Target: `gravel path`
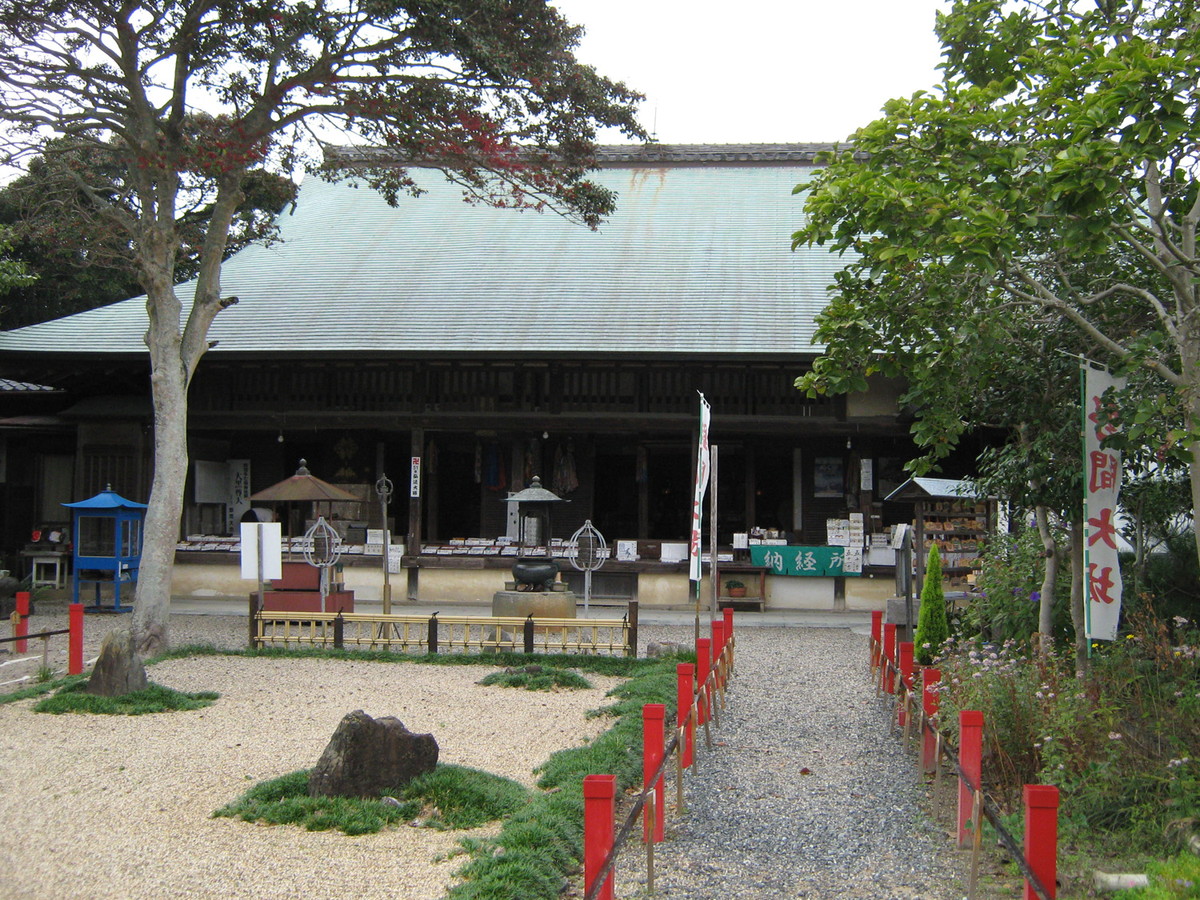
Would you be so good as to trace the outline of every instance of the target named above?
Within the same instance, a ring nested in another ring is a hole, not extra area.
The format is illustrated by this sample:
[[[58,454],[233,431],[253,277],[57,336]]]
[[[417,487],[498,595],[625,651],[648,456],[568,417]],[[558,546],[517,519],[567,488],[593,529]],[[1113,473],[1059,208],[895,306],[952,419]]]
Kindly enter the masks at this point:
[[[945,833],[919,810],[920,784],[915,761],[889,731],[891,705],[876,696],[867,674],[867,638],[843,628],[738,628],[737,663],[720,729],[712,729],[714,751],[707,752],[698,734],[699,774],[685,777],[686,815],[669,820],[667,840],[656,847],[656,895],[674,900],[771,900],[851,898],[945,900],[962,897],[963,860],[955,854]],[[645,860],[639,844],[622,859],[617,896],[632,897],[645,890]],[[668,779],[668,803],[674,797],[674,781]]]

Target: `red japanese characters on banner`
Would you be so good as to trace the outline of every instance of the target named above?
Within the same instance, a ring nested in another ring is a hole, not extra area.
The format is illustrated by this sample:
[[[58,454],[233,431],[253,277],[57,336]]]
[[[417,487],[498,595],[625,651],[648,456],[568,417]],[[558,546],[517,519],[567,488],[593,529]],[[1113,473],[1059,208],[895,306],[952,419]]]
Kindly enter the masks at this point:
[[[691,525],[689,545],[689,579],[693,582],[699,582],[701,578],[701,522],[703,501],[708,485],[710,470],[710,446],[709,435],[711,416],[710,404],[700,393],[700,426],[696,472],[693,501],[691,513]]]
[[[1087,635],[1089,639],[1115,640],[1117,634],[1121,605],[1122,583],[1118,559],[1118,531],[1115,517],[1121,482],[1121,457],[1119,451],[1102,446],[1103,440],[1119,432],[1119,425],[1114,412],[1104,403],[1104,395],[1110,388],[1121,389],[1124,385],[1123,379],[1117,379],[1106,372],[1085,365],[1083,372],[1085,523],[1085,568],[1087,580]]]

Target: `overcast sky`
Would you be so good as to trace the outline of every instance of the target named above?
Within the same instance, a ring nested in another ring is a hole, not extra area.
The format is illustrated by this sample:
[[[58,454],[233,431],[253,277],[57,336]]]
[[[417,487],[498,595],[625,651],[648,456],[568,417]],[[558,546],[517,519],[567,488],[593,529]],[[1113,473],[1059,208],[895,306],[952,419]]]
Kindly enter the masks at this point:
[[[584,26],[587,32],[577,53],[579,59],[648,96],[641,113],[644,126],[665,143],[824,142],[842,140],[877,116],[885,100],[932,87],[938,80],[939,46],[933,32],[935,11],[948,5],[948,0],[742,0],[718,3],[707,0],[550,0],[570,22]]]

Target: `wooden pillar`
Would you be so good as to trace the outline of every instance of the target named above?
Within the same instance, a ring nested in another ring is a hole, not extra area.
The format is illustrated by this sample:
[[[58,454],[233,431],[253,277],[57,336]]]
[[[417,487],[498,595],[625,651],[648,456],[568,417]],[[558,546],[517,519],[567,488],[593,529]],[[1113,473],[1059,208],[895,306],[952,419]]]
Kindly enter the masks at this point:
[[[648,473],[648,452],[644,444],[638,444],[636,453],[635,472],[635,477],[638,494],[638,520],[637,537],[643,539],[651,537],[649,533],[649,487],[648,478],[641,478],[643,473]]]
[[[745,468],[745,491],[745,531],[755,526],[757,517],[755,489],[756,482],[755,467],[755,448],[753,444],[747,443],[744,450]]]

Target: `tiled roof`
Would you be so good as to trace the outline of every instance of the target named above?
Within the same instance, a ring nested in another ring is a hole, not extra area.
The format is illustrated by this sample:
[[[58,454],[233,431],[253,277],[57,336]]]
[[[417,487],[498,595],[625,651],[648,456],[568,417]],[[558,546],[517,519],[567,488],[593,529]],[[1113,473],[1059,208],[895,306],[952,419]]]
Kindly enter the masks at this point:
[[[595,233],[551,213],[517,212],[464,203],[461,192],[435,172],[413,172],[428,193],[390,208],[371,188],[310,178],[302,186],[296,205],[279,218],[281,241],[244,250],[225,263],[221,292],[240,301],[220,314],[210,330],[215,353],[515,354],[768,355],[813,353],[814,318],[827,301],[826,289],[842,262],[823,248],[790,250],[790,236],[802,223],[802,201],[791,189],[812,175],[811,157],[822,145],[652,146],[603,150],[605,164],[595,177],[618,193],[618,211]],[[0,334],[0,352],[144,353],[145,299],[137,299]],[[189,285],[177,289],[187,300]]]
[[[60,389],[55,387],[0,378],[0,392],[25,393],[50,392],[55,392]]]

